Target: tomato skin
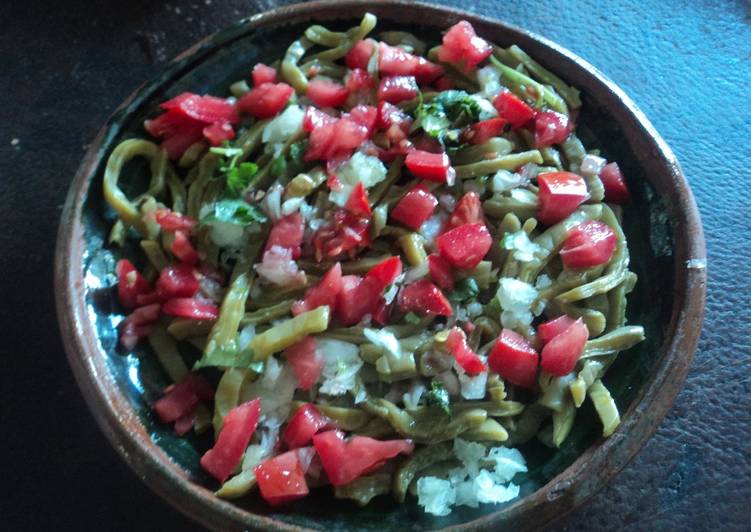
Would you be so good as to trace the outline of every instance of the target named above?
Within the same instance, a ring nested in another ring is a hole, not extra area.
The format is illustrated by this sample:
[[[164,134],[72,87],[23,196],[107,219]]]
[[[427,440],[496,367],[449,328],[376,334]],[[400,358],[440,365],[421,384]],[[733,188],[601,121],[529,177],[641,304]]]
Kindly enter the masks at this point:
[[[345,64],[351,69],[360,69],[367,70],[368,63],[373,54],[374,46],[376,43],[371,39],[365,39],[358,42],[345,56]]]
[[[414,76],[419,83],[424,84],[429,84],[444,74],[443,67],[431,62],[424,58],[412,54],[398,47],[391,46],[382,42],[379,45],[378,66],[379,72],[385,76]]]
[[[214,304],[199,301],[193,298],[175,298],[167,300],[162,307],[162,312],[167,315],[195,320],[216,320],[219,314],[219,310]]]
[[[453,312],[450,302],[436,285],[427,280],[423,279],[402,287],[398,297],[398,307],[402,313],[413,312],[422,315],[451,316]]]
[[[589,334],[587,328],[581,317],[562,332],[553,337],[543,348],[541,352],[541,366],[542,370],[553,375],[560,376],[564,376],[572,371],[582,353]]]
[[[429,274],[433,282],[443,291],[450,292],[454,290],[454,276],[450,265],[438,254],[430,254],[427,259],[428,260]]]
[[[599,177],[603,184],[605,191],[605,200],[612,203],[621,204],[629,203],[630,197],[628,189],[625,183],[625,179],[617,163],[613,162],[605,165],[599,175]]]
[[[190,265],[184,264],[178,264],[164,268],[156,282],[156,291],[160,298],[164,300],[173,298],[190,297],[194,296],[200,288],[200,284],[194,270]]]
[[[294,92],[294,89],[289,85],[285,83],[263,83],[242,96],[237,103],[237,108],[241,111],[246,113],[256,118],[263,119],[273,117],[283,110]]]
[[[266,502],[273,506],[277,506],[307,496],[309,491],[305,478],[305,472],[301,463],[298,452],[294,450],[281,454],[263,462],[253,469],[262,496]]]
[[[462,225],[483,222],[484,216],[479,195],[473,191],[469,191],[462,196],[454,208],[447,222],[444,230],[448,230],[456,228]]]
[[[331,81],[323,79],[315,79],[309,82],[306,94],[317,107],[339,107],[345,104],[349,96],[349,91],[341,84]]]
[[[252,70],[252,75],[253,85],[257,87],[265,83],[276,83],[277,74],[275,69],[262,63],[257,63]]]
[[[179,230],[189,233],[192,231],[197,224],[196,220],[186,215],[170,211],[169,209],[161,209],[156,211],[155,216],[155,220],[160,226],[162,230],[173,232]]]
[[[232,473],[239,463],[256,428],[260,415],[260,399],[256,398],[231,409],[225,418],[217,439],[212,449],[208,450],[200,459],[201,466],[222,484]]]
[[[477,36],[473,27],[469,22],[462,20],[457,23],[448,30],[443,37],[442,44],[438,50],[438,57],[440,61],[451,63],[460,63],[464,65],[464,71],[468,72],[475,69],[477,65],[489,56],[492,52],[492,48],[487,41]]]
[[[414,445],[411,440],[398,440],[380,441],[366,436],[353,436],[346,442],[342,431],[332,430],[316,434],[313,438],[313,443],[329,480],[335,487],[350,483],[357,478],[382,466],[386,460],[393,458],[399,454],[410,454],[414,449]]]
[[[378,287],[382,291],[394,282],[398,276],[402,273],[403,267],[401,259],[397,255],[384,260],[371,268],[366,277],[373,279]]]
[[[116,272],[118,279],[118,300],[123,307],[130,309],[137,306],[137,296],[147,294],[151,292],[151,288],[148,282],[143,276],[128,259],[120,259],[116,265]]]
[[[151,334],[153,328],[153,324],[159,318],[161,306],[157,302],[136,308],[132,313],[127,316],[120,326],[120,344],[129,351],[133,349],[139,340]]]
[[[412,229],[416,230],[430,217],[438,203],[437,198],[422,186],[418,185],[408,192],[397,204],[389,214],[391,218]]]
[[[450,330],[446,341],[446,345],[456,361],[469,376],[475,376],[487,370],[487,366],[477,354],[468,346],[465,332],[460,328],[455,326]]]
[[[539,201],[538,220],[545,225],[551,225],[562,220],[574,212],[589,196],[586,184],[582,176],[569,172],[562,171],[541,174],[537,176],[539,191],[538,197]]]
[[[465,140],[472,144],[483,144],[491,139],[501,135],[508,121],[506,118],[498,117],[480,121],[472,125],[464,135]]]
[[[377,97],[379,102],[384,101],[394,104],[398,103],[402,101],[411,99],[417,96],[419,90],[414,76],[391,76],[382,78],[379,85]]]
[[[533,108],[528,105],[511,92],[505,91],[498,94],[493,101],[493,105],[499,113],[500,117],[508,121],[511,125],[513,130],[523,126],[533,119],[535,112]]]
[[[492,238],[485,225],[481,222],[461,225],[438,236],[436,242],[440,255],[452,266],[459,269],[472,269],[482,260],[489,250],[492,244]]]
[[[610,260],[617,245],[617,238],[613,230],[606,224],[600,221],[589,220],[574,227],[570,230],[561,250],[560,255],[565,268],[585,268],[605,264]]]
[[[299,388],[305,391],[309,390],[318,380],[324,364],[323,356],[317,349],[317,344],[314,337],[308,336],[284,350],[284,355],[291,367],[297,379]]]
[[[528,343],[524,337],[513,331],[504,328],[489,355],[488,362],[490,368],[506,380],[513,384],[527,388],[535,388],[539,356],[536,350]]]
[[[198,263],[200,259],[198,253],[192,245],[188,237],[184,231],[178,230],[174,232],[174,240],[170,247],[170,250],[174,256],[180,260],[181,262],[192,266]]]
[[[298,211],[278,219],[272,228],[269,234],[264,251],[268,251],[272,247],[276,245],[291,250],[293,260],[299,258],[301,251],[301,246],[303,239],[305,222],[302,216]]]
[[[376,309],[382,292],[376,279],[367,277],[363,278],[356,275],[348,275],[342,277],[342,289],[337,298],[336,311],[336,315],[341,323],[345,326],[349,326],[359,323],[366,314],[372,314]]]
[[[576,321],[574,318],[564,314],[552,320],[550,320],[540,324],[537,328],[537,337],[544,343],[548,342],[557,335],[561,333]]]
[[[444,153],[432,153],[425,151],[415,149],[407,154],[405,164],[412,174],[418,178],[441,183],[453,184],[455,177],[455,172],[450,165],[450,161],[448,155]]]
[[[325,416],[311,403],[305,403],[292,415],[281,435],[282,440],[284,441],[289,449],[299,448],[309,444],[315,434],[327,428],[334,428],[333,422]]]
[[[550,111],[544,111],[537,113],[535,119],[535,144],[539,147],[562,143],[567,139],[573,128],[573,124],[566,115]]]
[[[308,289],[304,295],[303,300],[295,302],[292,308],[292,312],[295,316],[323,305],[328,305],[331,312],[335,311],[337,298],[342,289],[342,276],[341,265],[338,261],[334,266],[331,267],[318,284]]]

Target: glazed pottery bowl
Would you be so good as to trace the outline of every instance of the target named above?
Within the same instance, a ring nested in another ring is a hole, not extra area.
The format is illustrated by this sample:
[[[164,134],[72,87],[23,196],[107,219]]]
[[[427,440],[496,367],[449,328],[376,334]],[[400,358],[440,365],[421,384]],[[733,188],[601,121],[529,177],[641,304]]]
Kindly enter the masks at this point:
[[[286,7],[253,16],[195,45],[172,62],[162,75],[142,86],[114,113],[92,145],[71,186],[59,230],[56,271],[57,310],[69,361],[89,406],[113,446],[147,484],[176,507],[207,526],[218,530],[263,529],[392,530],[445,528],[468,529],[512,527],[523,530],[540,526],[566,513],[596,492],[628,462],[656,429],[670,407],[688,371],[701,327],[705,295],[705,245],[696,205],[673,153],[630,99],[600,72],[568,51],[540,37],[497,21],[436,6],[394,0],[366,2],[317,2]],[[379,16],[379,29],[406,29],[433,43],[440,41],[440,32],[461,19],[470,20],[479,35],[504,47],[516,43],[543,65],[582,91],[584,103],[577,130],[587,146],[599,146],[608,159],[618,161],[628,179],[633,198],[625,211],[624,226],[629,241],[632,268],[640,279],[629,299],[628,319],[645,327],[647,340],[619,357],[604,379],[622,412],[622,424],[609,439],[601,439],[599,423],[591,407],[582,407],[571,435],[557,451],[532,443],[522,448],[531,471],[520,478],[521,498],[504,505],[457,508],[449,517],[437,518],[424,514],[413,500],[399,506],[386,497],[377,498],[366,509],[333,498],[327,489],[315,490],[311,496],[281,509],[270,509],[254,494],[234,503],[214,497],[215,484],[198,466],[199,455],[210,445],[210,436],[178,438],[170,426],[159,424],[149,408],[167,382],[146,345],[127,355],[117,346],[117,325],[121,318],[116,301],[114,262],[121,256],[135,256],[135,248],[113,249],[106,244],[113,217],[103,200],[101,182],[106,159],[119,140],[144,135],[141,124],[160,102],[182,91],[223,94],[230,83],[247,75],[252,64],[281,57],[287,45],[314,22],[338,29],[353,26],[367,10]]]

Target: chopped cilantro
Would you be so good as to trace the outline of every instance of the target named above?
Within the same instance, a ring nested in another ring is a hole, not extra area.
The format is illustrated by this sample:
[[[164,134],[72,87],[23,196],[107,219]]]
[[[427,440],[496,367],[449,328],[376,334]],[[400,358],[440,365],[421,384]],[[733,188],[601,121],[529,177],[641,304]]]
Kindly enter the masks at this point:
[[[442,91],[429,102],[420,102],[416,113],[417,119],[414,128],[420,127],[429,135],[438,140],[445,145],[459,143],[460,128],[482,118],[484,114],[479,102],[466,92],[457,90]]]
[[[226,175],[227,191],[234,196],[240,196],[250,183],[252,179],[258,171],[258,167],[257,164],[249,162],[244,162],[227,170]]]
[[[426,398],[427,406],[433,406],[437,407],[448,416],[451,416],[449,393],[441,382],[435,379],[431,381],[430,389],[427,391]]]
[[[213,211],[201,219],[201,223],[222,222],[245,226],[255,222],[265,222],[267,217],[256,207],[247,203],[240,199],[230,199],[218,200],[214,205]]]

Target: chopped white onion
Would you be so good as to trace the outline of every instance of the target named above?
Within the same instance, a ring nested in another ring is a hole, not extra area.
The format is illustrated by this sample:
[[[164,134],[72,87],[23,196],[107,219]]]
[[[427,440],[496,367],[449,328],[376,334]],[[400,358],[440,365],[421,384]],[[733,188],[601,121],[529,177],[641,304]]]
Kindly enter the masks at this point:
[[[254,268],[261,278],[266,281],[281,286],[291,286],[304,284],[306,280],[305,272],[298,269],[297,263],[292,258],[292,250],[275,245],[268,250],[264,252],[262,262],[254,265]]]
[[[282,216],[281,211],[281,199],[283,191],[283,187],[278,183],[274,183],[268,190],[261,203],[261,207],[264,212],[272,222],[276,222]]]
[[[489,98],[492,98],[501,92],[502,87],[500,81],[500,74],[497,69],[490,65],[477,70],[477,77],[478,83],[483,94]]]
[[[335,396],[344,394],[355,387],[357,374],[363,364],[359,356],[359,349],[357,345],[350,343],[332,339],[318,339],[318,350],[323,355],[324,361],[322,372],[323,382],[319,390],[320,393]]]
[[[521,185],[524,181],[521,175],[516,173],[513,173],[507,170],[500,170],[492,177],[491,188],[494,193],[500,193],[509,191]]]
[[[249,346],[251,341],[255,335],[255,325],[250,324],[244,327],[240,332],[238,339],[238,346],[240,350],[245,350]]]
[[[428,476],[419,478],[417,482],[417,486],[418,504],[424,507],[426,513],[438,516],[445,516],[451,514],[451,506],[453,506],[456,500],[456,492],[450,481]]]
[[[502,325],[507,328],[513,328],[519,325],[527,325],[531,324],[533,317],[531,310],[533,304],[539,295],[537,290],[531,284],[512,278],[500,278],[499,285],[496,295],[502,309],[501,318]]]
[[[601,171],[607,162],[604,158],[592,154],[588,154],[583,157],[579,170],[582,175],[587,176],[597,176]]]
[[[485,398],[486,386],[488,375],[487,371],[478,374],[478,375],[471,377],[463,371],[458,371],[458,378],[461,388],[461,395],[464,399],[471,400],[477,400]]]
[[[263,128],[262,139],[263,143],[276,142],[284,142],[301,128],[305,112],[299,105],[289,105],[283,112],[273,119]]]
[[[291,198],[285,201],[281,205],[281,215],[286,216],[293,213],[298,211],[305,202],[304,197],[299,197],[295,198]]]
[[[341,207],[345,205],[354,187],[358,182],[362,182],[365,188],[369,188],[384,180],[386,176],[387,170],[381,161],[376,157],[359,152],[355,152],[350,159],[346,161],[337,168],[335,173],[341,184],[339,189],[330,193],[329,198],[332,202]]]
[[[502,240],[502,244],[503,248],[508,250],[513,251],[513,257],[520,262],[527,262],[531,261],[535,258],[535,254],[542,251],[541,246],[531,241],[524,230],[506,234]]]

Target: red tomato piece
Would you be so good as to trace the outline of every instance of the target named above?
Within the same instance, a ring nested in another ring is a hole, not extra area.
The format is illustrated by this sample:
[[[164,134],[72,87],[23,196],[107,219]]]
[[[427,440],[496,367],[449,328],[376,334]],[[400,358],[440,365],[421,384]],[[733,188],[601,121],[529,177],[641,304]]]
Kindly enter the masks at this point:
[[[451,316],[453,312],[450,302],[436,285],[427,280],[423,279],[403,287],[400,292],[398,298],[398,304],[399,308],[403,313],[412,312],[423,315]]]
[[[349,91],[341,84],[331,81],[323,79],[314,79],[309,82],[306,94],[315,105],[319,107],[339,107],[345,104],[349,96]]]
[[[271,118],[283,110],[294,92],[294,89],[289,85],[285,83],[264,83],[254,88],[239,99],[237,103],[237,109],[259,119]]]
[[[539,356],[537,352],[527,341],[524,337],[513,331],[504,328],[489,355],[488,362],[491,369],[497,373],[504,379],[516,385],[528,388],[534,388],[535,386]]]
[[[378,115],[378,111],[376,107],[365,105],[357,105],[351,109],[347,116],[350,118],[356,123],[366,128],[368,137],[371,135],[376,125]]]
[[[148,282],[143,276],[128,259],[120,259],[116,265],[116,273],[118,277],[118,300],[122,306],[129,309],[137,306],[137,296],[151,293],[151,288]]]
[[[438,59],[443,62],[461,64],[464,66],[464,71],[468,72],[475,69],[477,65],[488,57],[492,52],[492,48],[488,42],[477,36],[473,27],[469,22],[462,20],[450,28],[443,36],[442,44],[438,50]]]
[[[345,78],[345,88],[351,93],[356,93],[360,91],[372,89],[375,87],[375,80],[367,72],[367,71],[361,68],[355,68],[348,73]]]
[[[191,380],[185,380],[167,388],[163,396],[154,403],[153,409],[161,421],[165,423],[173,423],[186,416],[192,413],[199,401],[199,399],[194,390]]]
[[[317,349],[317,344],[313,336],[308,336],[289,347],[283,353],[296,376],[300,390],[308,390],[318,381],[324,362],[323,357]]]
[[[306,291],[303,300],[295,302],[292,308],[293,316],[327,304],[332,312],[335,310],[337,297],[342,288],[342,278],[341,265],[337,262],[324,276],[317,285],[310,288]]]
[[[258,423],[260,412],[260,399],[256,398],[231,409],[225,417],[224,422],[213,448],[207,451],[200,460],[201,466],[221,483],[226,480],[239,464]]]
[[[411,440],[398,440],[380,441],[366,436],[353,436],[346,441],[343,433],[337,430],[333,430],[313,435],[313,443],[329,480],[335,487],[350,483],[357,478],[382,466],[386,460],[393,458],[399,454],[411,454],[415,448]]]
[[[438,254],[430,254],[428,257],[429,274],[434,283],[444,291],[449,292],[453,291],[454,287],[454,276],[450,265]]]
[[[156,211],[155,216],[155,220],[160,226],[162,230],[169,231],[174,231],[181,230],[190,233],[197,224],[196,220],[186,215],[170,211],[169,209],[161,209]]]
[[[433,63],[423,58],[412,54],[398,47],[391,46],[385,43],[381,42],[379,46],[378,64],[379,72],[385,76],[414,76],[419,83],[428,84],[440,77],[444,73],[444,69],[439,65]]]
[[[416,230],[430,217],[438,203],[438,199],[420,184],[408,192],[397,204],[390,213],[391,218],[412,229]]]
[[[403,267],[401,259],[397,256],[393,256],[380,262],[367,273],[367,277],[375,280],[381,291],[393,283],[399,275],[401,275]]]
[[[492,238],[483,222],[465,224],[450,230],[437,237],[436,242],[440,255],[452,266],[459,269],[472,269],[482,260],[489,250],[492,244]]]
[[[447,76],[442,76],[435,81],[435,86],[438,91],[444,91],[454,89],[456,85],[455,81],[451,78]]]
[[[312,106],[307,106],[305,112],[303,122],[303,129],[308,132],[311,132],[316,129],[324,126],[328,124],[334,124],[338,119]]]
[[[608,225],[600,221],[589,220],[571,229],[560,252],[561,259],[566,268],[585,268],[608,263],[616,247],[617,241],[616,235]]]
[[[372,211],[369,202],[366,190],[362,182],[358,181],[358,182],[351,193],[345,205],[345,209],[355,215],[369,217],[372,215]]]
[[[219,313],[219,309],[215,305],[192,298],[185,297],[183,298],[175,298],[167,300],[162,307],[162,312],[167,315],[195,320],[217,320]]]
[[[342,289],[337,298],[336,310],[336,314],[339,320],[343,325],[348,326],[359,323],[367,314],[372,314],[376,310],[382,291],[379,286],[378,281],[372,278],[365,277],[365,278],[355,275],[342,276]]]
[[[325,416],[311,403],[305,403],[292,415],[281,435],[282,439],[290,450],[308,445],[315,434],[325,429],[336,428],[331,420]]]
[[[178,264],[164,268],[156,282],[156,291],[160,298],[164,300],[173,298],[190,297],[194,296],[200,288],[200,283],[193,268],[189,265],[185,264]]]
[[[305,161],[322,160],[329,160],[338,158],[347,157],[357,148],[366,141],[370,133],[368,126],[358,122],[350,116],[345,116],[333,122],[325,124],[311,131],[309,139],[309,146],[305,155]]]
[[[369,62],[373,54],[375,42],[371,39],[366,39],[358,42],[345,56],[345,64],[351,69],[361,69],[366,70]]]
[[[620,204],[628,203],[630,195],[627,187],[625,183],[625,179],[617,163],[613,162],[605,165],[599,175],[599,177],[603,184],[605,191],[605,201]]]
[[[535,119],[535,140],[537,147],[563,143],[568,137],[571,132],[573,125],[568,116],[551,111],[544,111],[537,113]]]
[[[441,183],[447,183],[449,186],[453,184],[455,177],[455,172],[451,166],[449,158],[446,153],[432,153],[415,149],[408,154],[405,161],[406,166],[414,176],[418,178]]]
[[[226,99],[207,95],[203,96],[193,94],[188,97],[180,99],[179,104],[172,109],[180,112],[185,116],[195,120],[204,124],[224,123],[235,124],[239,122],[239,117],[233,103]]]
[[[275,69],[262,63],[258,63],[253,67],[252,74],[253,86],[257,87],[265,83],[276,83],[277,73]]]
[[[199,257],[198,253],[192,245],[188,237],[184,231],[178,230],[174,234],[174,240],[170,247],[172,254],[182,262],[189,265],[194,265],[199,262]]]
[[[386,130],[395,125],[406,132],[408,132],[412,124],[412,118],[398,107],[390,103],[382,101],[378,103],[377,114],[377,126],[381,129]]]
[[[553,337],[543,348],[541,352],[541,369],[553,375],[563,376],[571,372],[582,353],[589,334],[587,327],[581,317],[562,332]]]
[[[483,144],[491,139],[501,135],[508,121],[506,118],[502,118],[493,118],[477,122],[470,127],[464,135],[464,139],[471,144]]]
[[[453,210],[451,215],[446,223],[445,230],[450,230],[465,224],[469,224],[483,222],[483,214],[482,207],[479,195],[475,191],[471,191],[464,194],[457,203]]]
[[[564,314],[552,320],[550,320],[540,324],[537,328],[537,337],[544,343],[548,342],[557,335],[561,333],[576,321],[574,318]]]
[[[278,246],[291,250],[293,260],[299,258],[304,234],[305,221],[299,212],[295,212],[279,219],[272,228],[269,234],[264,251],[270,250],[272,246]]]
[[[539,201],[538,220],[545,225],[551,225],[562,220],[574,212],[589,196],[586,183],[582,177],[570,172],[561,171],[541,174],[537,176],[539,191],[538,197]]]
[[[160,104],[160,108],[167,110],[173,109],[178,107],[182,102],[191,97],[196,95],[186,91]]]
[[[161,306],[157,303],[154,303],[137,308],[130,314],[125,319],[120,327],[120,343],[128,350],[132,350],[139,340],[151,334],[153,327],[153,323],[159,318]]]
[[[533,108],[528,105],[511,92],[505,91],[497,95],[493,101],[493,105],[499,113],[500,117],[508,121],[514,130],[515,129],[523,126],[533,119],[535,112]]]
[[[419,91],[416,80],[414,76],[392,76],[382,78],[379,85],[377,97],[379,102],[384,101],[394,104],[398,103],[402,101],[411,99],[416,97]]]
[[[374,322],[382,326],[386,326],[389,322],[391,307],[391,305],[387,305],[384,298],[382,296],[379,300],[375,310],[372,315],[372,318]]]
[[[144,121],[144,127],[152,136],[163,139],[161,147],[165,149],[171,159],[178,159],[186,149],[203,138],[202,131],[206,124],[189,117],[173,106],[166,112],[154,119]]]
[[[344,209],[337,209],[334,213],[333,218],[328,224],[318,230],[313,237],[313,244],[316,260],[320,262],[325,257],[336,258],[347,253],[351,257],[355,255],[358,249],[368,245],[370,241],[369,229],[370,225],[370,219],[355,215]]]
[[[180,158],[186,150],[196,143],[203,140],[203,126],[199,124],[187,127],[183,130],[178,131],[163,140],[160,145],[167,153],[171,160],[176,160]]]
[[[217,146],[224,142],[235,138],[235,132],[231,124],[225,122],[223,123],[216,122],[203,128],[202,133],[212,146]]]
[[[470,376],[475,376],[487,370],[487,366],[477,354],[468,346],[465,332],[460,328],[455,326],[449,332],[446,342],[447,347],[460,367]]]
[[[289,451],[264,462],[254,468],[254,473],[262,496],[266,502],[273,506],[280,505],[306,496],[309,492],[305,477],[305,471],[302,465],[297,451]]]

